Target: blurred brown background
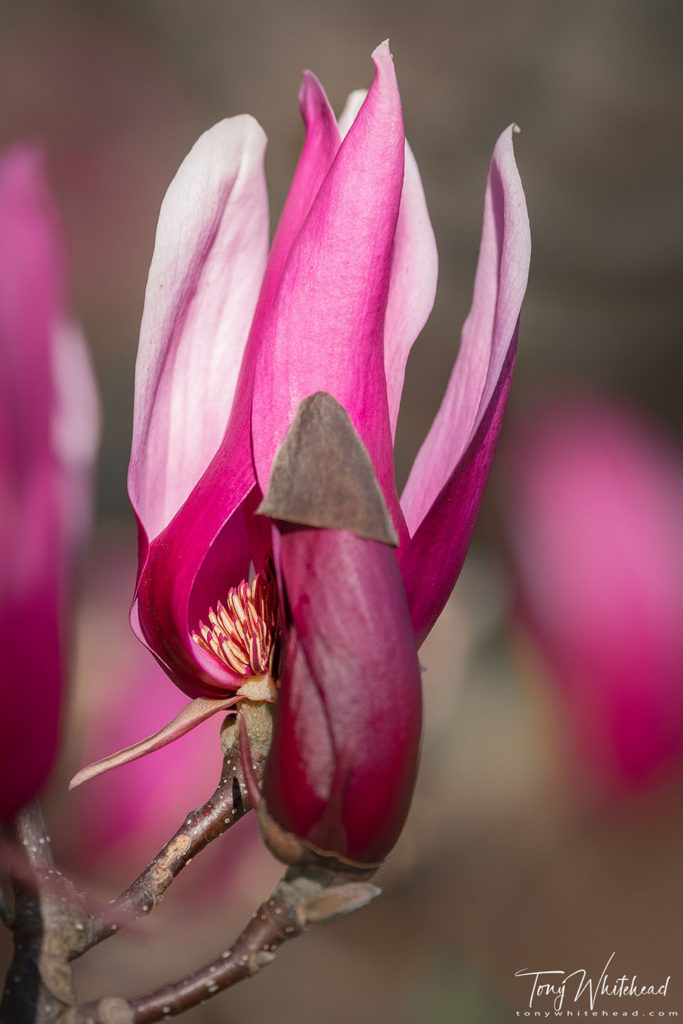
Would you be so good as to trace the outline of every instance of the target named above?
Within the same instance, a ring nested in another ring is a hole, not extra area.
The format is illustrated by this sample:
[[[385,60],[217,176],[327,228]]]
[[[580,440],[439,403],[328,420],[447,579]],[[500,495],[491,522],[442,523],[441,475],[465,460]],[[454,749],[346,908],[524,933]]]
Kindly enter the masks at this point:
[[[199,133],[225,115],[252,112],[270,136],[267,165],[273,222],[281,207],[303,138],[295,97],[302,68],[315,70],[339,111],[348,91],[371,82],[370,51],[389,35],[399,75],[406,129],[419,163],[440,251],[440,283],[435,311],[411,357],[399,429],[399,475],[402,481],[440,400],[468,307],[476,258],[486,166],[497,134],[513,120],[523,128],[516,147],[532,220],[533,256],[509,421],[546,389],[573,383],[617,395],[680,439],[683,127],[681,116],[681,0],[474,0],[227,2],[216,0],[63,0],[59,3],[3,0],[0,7],[0,146],[27,134],[43,139],[70,246],[73,308],[83,323],[94,354],[105,409],[98,491],[98,529],[87,579],[79,665],[95,673],[110,644],[127,644],[127,591],[98,623],[94,656],[88,622],[101,606],[98,567],[111,551],[131,560],[128,590],[133,586],[134,535],[125,491],[137,332],[158,210],[166,185]],[[680,939],[683,839],[680,780],[627,806],[595,805],[573,792],[563,769],[561,722],[528,656],[508,641],[509,589],[499,556],[495,474],[475,546],[451,604],[425,649],[428,720],[420,790],[408,829],[383,874],[384,897],[363,913],[298,940],[261,977],[187,1015],[188,1021],[356,1024],[499,1024],[525,1008],[529,988],[513,977],[516,970],[585,967],[597,976],[614,949],[620,970],[656,984],[673,974],[666,1009],[683,1009]],[[82,994],[137,993],[191,970],[226,946],[242,918],[266,893],[274,868],[254,853],[257,870],[239,873],[239,892],[228,860],[208,883],[215,895],[174,934],[173,890],[144,937],[110,942],[81,965]],[[79,760],[77,729],[62,774]],[[59,819],[64,778],[58,778],[53,814]]]

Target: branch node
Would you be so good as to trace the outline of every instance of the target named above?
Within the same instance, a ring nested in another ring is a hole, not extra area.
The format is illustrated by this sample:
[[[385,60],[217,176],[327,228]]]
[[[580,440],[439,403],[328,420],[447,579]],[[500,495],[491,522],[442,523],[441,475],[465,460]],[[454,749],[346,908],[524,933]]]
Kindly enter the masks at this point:
[[[99,1000],[97,1004],[97,1016],[98,1024],[133,1024],[134,1020],[134,1015],[131,1005],[124,999],[117,997],[106,997]]]

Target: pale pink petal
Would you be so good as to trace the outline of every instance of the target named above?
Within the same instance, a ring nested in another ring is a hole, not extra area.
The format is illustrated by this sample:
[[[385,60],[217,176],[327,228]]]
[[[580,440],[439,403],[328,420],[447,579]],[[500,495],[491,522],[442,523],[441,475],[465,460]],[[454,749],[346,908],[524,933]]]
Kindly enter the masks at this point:
[[[98,449],[100,434],[100,408],[96,384],[84,336],[79,326],[70,321],[64,320],[57,325],[53,339],[52,356],[56,403],[52,423],[52,443],[56,457],[62,469],[64,500],[63,519],[67,557],[78,557],[90,530],[92,517],[92,470]]]
[[[367,95],[368,90],[364,89],[359,89],[351,92],[348,96],[344,107],[337,121],[339,131],[342,139],[347,135]]]
[[[407,360],[412,346],[430,315],[435,300],[438,272],[438,258],[436,244],[417,164],[410,147],[406,144],[405,173],[392,259],[390,286],[385,320],[384,339],[384,358],[392,435],[395,436]]]
[[[129,481],[131,500],[148,540],[156,536],[176,513],[220,445],[230,414],[244,351],[263,276],[268,246],[268,213],[263,167],[265,136],[253,118],[242,116],[220,122],[199,139],[181,166],[163,201],[147,288],[136,371],[135,415]]]
[[[388,293],[393,243],[403,177],[404,142],[399,98],[392,58],[385,43],[373,55],[378,71],[367,99],[343,143],[289,255],[275,300],[263,324],[252,416],[252,435],[257,475],[262,491],[266,490],[273,458],[291,423],[301,400],[317,390],[327,390],[346,409],[370,454],[387,502],[399,526],[403,523],[397,502],[383,360],[383,325]]]
[[[516,346],[518,322],[528,276],[530,253],[530,236],[525,200],[514,157],[511,125],[496,143],[490,167],[485,198],[483,231],[472,308],[463,329],[461,347],[441,406],[411,470],[401,501],[412,540],[399,551],[399,560],[408,591],[416,634],[423,639],[443,607],[462,566],[486,484],[508,394]]]

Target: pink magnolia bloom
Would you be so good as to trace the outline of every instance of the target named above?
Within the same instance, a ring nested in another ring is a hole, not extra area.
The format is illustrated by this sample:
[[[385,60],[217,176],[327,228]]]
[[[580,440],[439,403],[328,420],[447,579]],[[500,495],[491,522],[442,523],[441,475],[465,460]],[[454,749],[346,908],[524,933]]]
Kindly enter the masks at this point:
[[[89,517],[88,473],[97,437],[97,402],[82,337],[65,316],[63,242],[44,176],[40,154],[28,145],[17,145],[0,157],[0,565],[0,637],[3,665],[0,693],[0,819],[5,820],[40,791],[56,754],[65,667],[65,630],[72,564]]]
[[[377,74],[364,102],[353,96],[338,125],[317,78],[306,72],[299,98],[306,129],[304,147],[270,253],[263,162],[265,134],[249,116],[223,121],[201,137],[180,168],[162,206],[147,291],[136,374],[135,421],[128,487],[139,524],[139,575],[132,615],[133,629],[193,702],[185,718],[159,733],[152,745],[168,741],[197,719],[246,698],[279,700],[264,786],[261,817],[320,851],[367,865],[382,860],[400,833],[412,793],[421,725],[421,696],[417,649],[438,616],[462,566],[491,462],[510,382],[529,257],[529,224],[508,128],[495,147],[487,186],[482,246],[472,309],[447,393],[400,501],[395,486],[393,444],[407,356],[434,303],[437,271],[436,248],[415,160],[405,144],[399,96],[392,59],[386,42],[373,53]],[[258,569],[272,546],[276,576],[267,568],[247,586],[250,563]],[[271,519],[255,513],[264,495]],[[150,749],[143,743],[125,756]]]
[[[679,457],[630,415],[597,400],[581,398],[561,401],[531,417],[520,429],[510,449],[508,465],[510,481],[504,507],[523,618],[560,687],[561,697],[580,755],[608,790],[625,793],[652,784],[683,759],[683,538],[683,466]]]

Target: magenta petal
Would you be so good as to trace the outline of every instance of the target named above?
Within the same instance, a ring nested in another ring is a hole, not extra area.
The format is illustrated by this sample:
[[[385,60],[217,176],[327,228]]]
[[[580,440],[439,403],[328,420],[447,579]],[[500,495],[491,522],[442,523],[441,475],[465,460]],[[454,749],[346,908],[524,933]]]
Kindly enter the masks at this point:
[[[508,484],[504,511],[523,617],[561,688],[560,696],[576,732],[580,756],[607,789],[624,793],[650,785],[681,767],[683,753],[683,466],[680,456],[628,414],[593,399],[558,400],[529,418],[513,438],[507,465]]]
[[[267,198],[263,173],[264,134],[253,118],[243,116],[220,122],[200,138],[182,164],[162,203],[154,253],[148,281],[137,365],[133,439],[128,488],[135,511],[148,539],[154,538],[167,525],[211,460],[224,434],[232,406],[243,354],[264,272],[268,243]]]
[[[415,461],[401,500],[412,540],[399,551],[399,562],[406,584],[414,627],[420,643],[434,624],[461,570],[484,492],[508,394],[515,353],[519,315],[528,277],[530,238],[525,199],[514,158],[511,126],[502,134],[495,147],[487,181],[482,239],[472,307],[463,329],[461,347],[441,407]]]
[[[435,300],[438,271],[438,254],[417,164],[411,149],[406,141],[405,154],[405,172],[392,258],[391,275],[384,330],[384,358],[392,436],[395,436],[407,360],[412,346],[429,316]],[[338,123],[344,137],[356,118],[366,94],[362,89],[350,93]]]
[[[253,478],[242,478],[223,451],[219,453],[170,524],[151,544],[141,569],[131,620],[135,632],[152,651],[174,681],[189,697],[218,697],[241,686],[245,679],[233,673],[217,659],[203,650],[192,640],[192,633],[198,630],[200,620],[206,620],[210,608],[227,598],[229,588],[248,576],[250,554],[239,492],[245,487],[247,495],[253,485]]]
[[[299,103],[306,130],[305,141],[278,225],[271,249],[258,308],[257,319],[265,313],[269,307],[279,283],[288,254],[310,209],[322,183],[332,164],[340,144],[340,136],[334,115],[320,82],[310,71],[305,71],[299,93]]]
[[[403,522],[397,503],[383,359],[383,331],[393,247],[403,176],[404,139],[399,98],[392,58],[385,43],[373,55],[378,71],[366,100],[341,147],[289,254],[275,299],[263,323],[252,418],[252,435],[257,476],[262,492],[266,490],[273,457],[288,430],[301,400],[317,390],[329,391],[347,411],[371,456],[388,505],[398,526]]]
[[[72,554],[81,537],[78,525],[66,520],[67,515],[79,508],[83,513],[82,527],[86,519],[87,470],[93,454],[93,437],[83,436],[76,447],[70,443],[73,405],[68,412],[62,404],[61,374],[71,355],[70,338],[63,330],[64,256],[60,230],[44,178],[40,154],[28,146],[16,146],[0,160],[0,510],[0,637],[3,665],[0,693],[0,819],[5,819],[39,792],[51,767],[56,751],[64,673],[64,640]],[[89,371],[74,377],[72,403],[84,399],[94,405]],[[82,425],[86,431],[90,424],[88,415]]]
[[[264,780],[264,796],[269,813],[281,827],[325,852],[363,863],[375,863],[383,859],[396,841],[408,810],[414,782],[421,725],[420,672],[400,574],[392,548],[342,531],[300,529],[283,532],[280,545],[280,566],[291,617],[273,742]]]

